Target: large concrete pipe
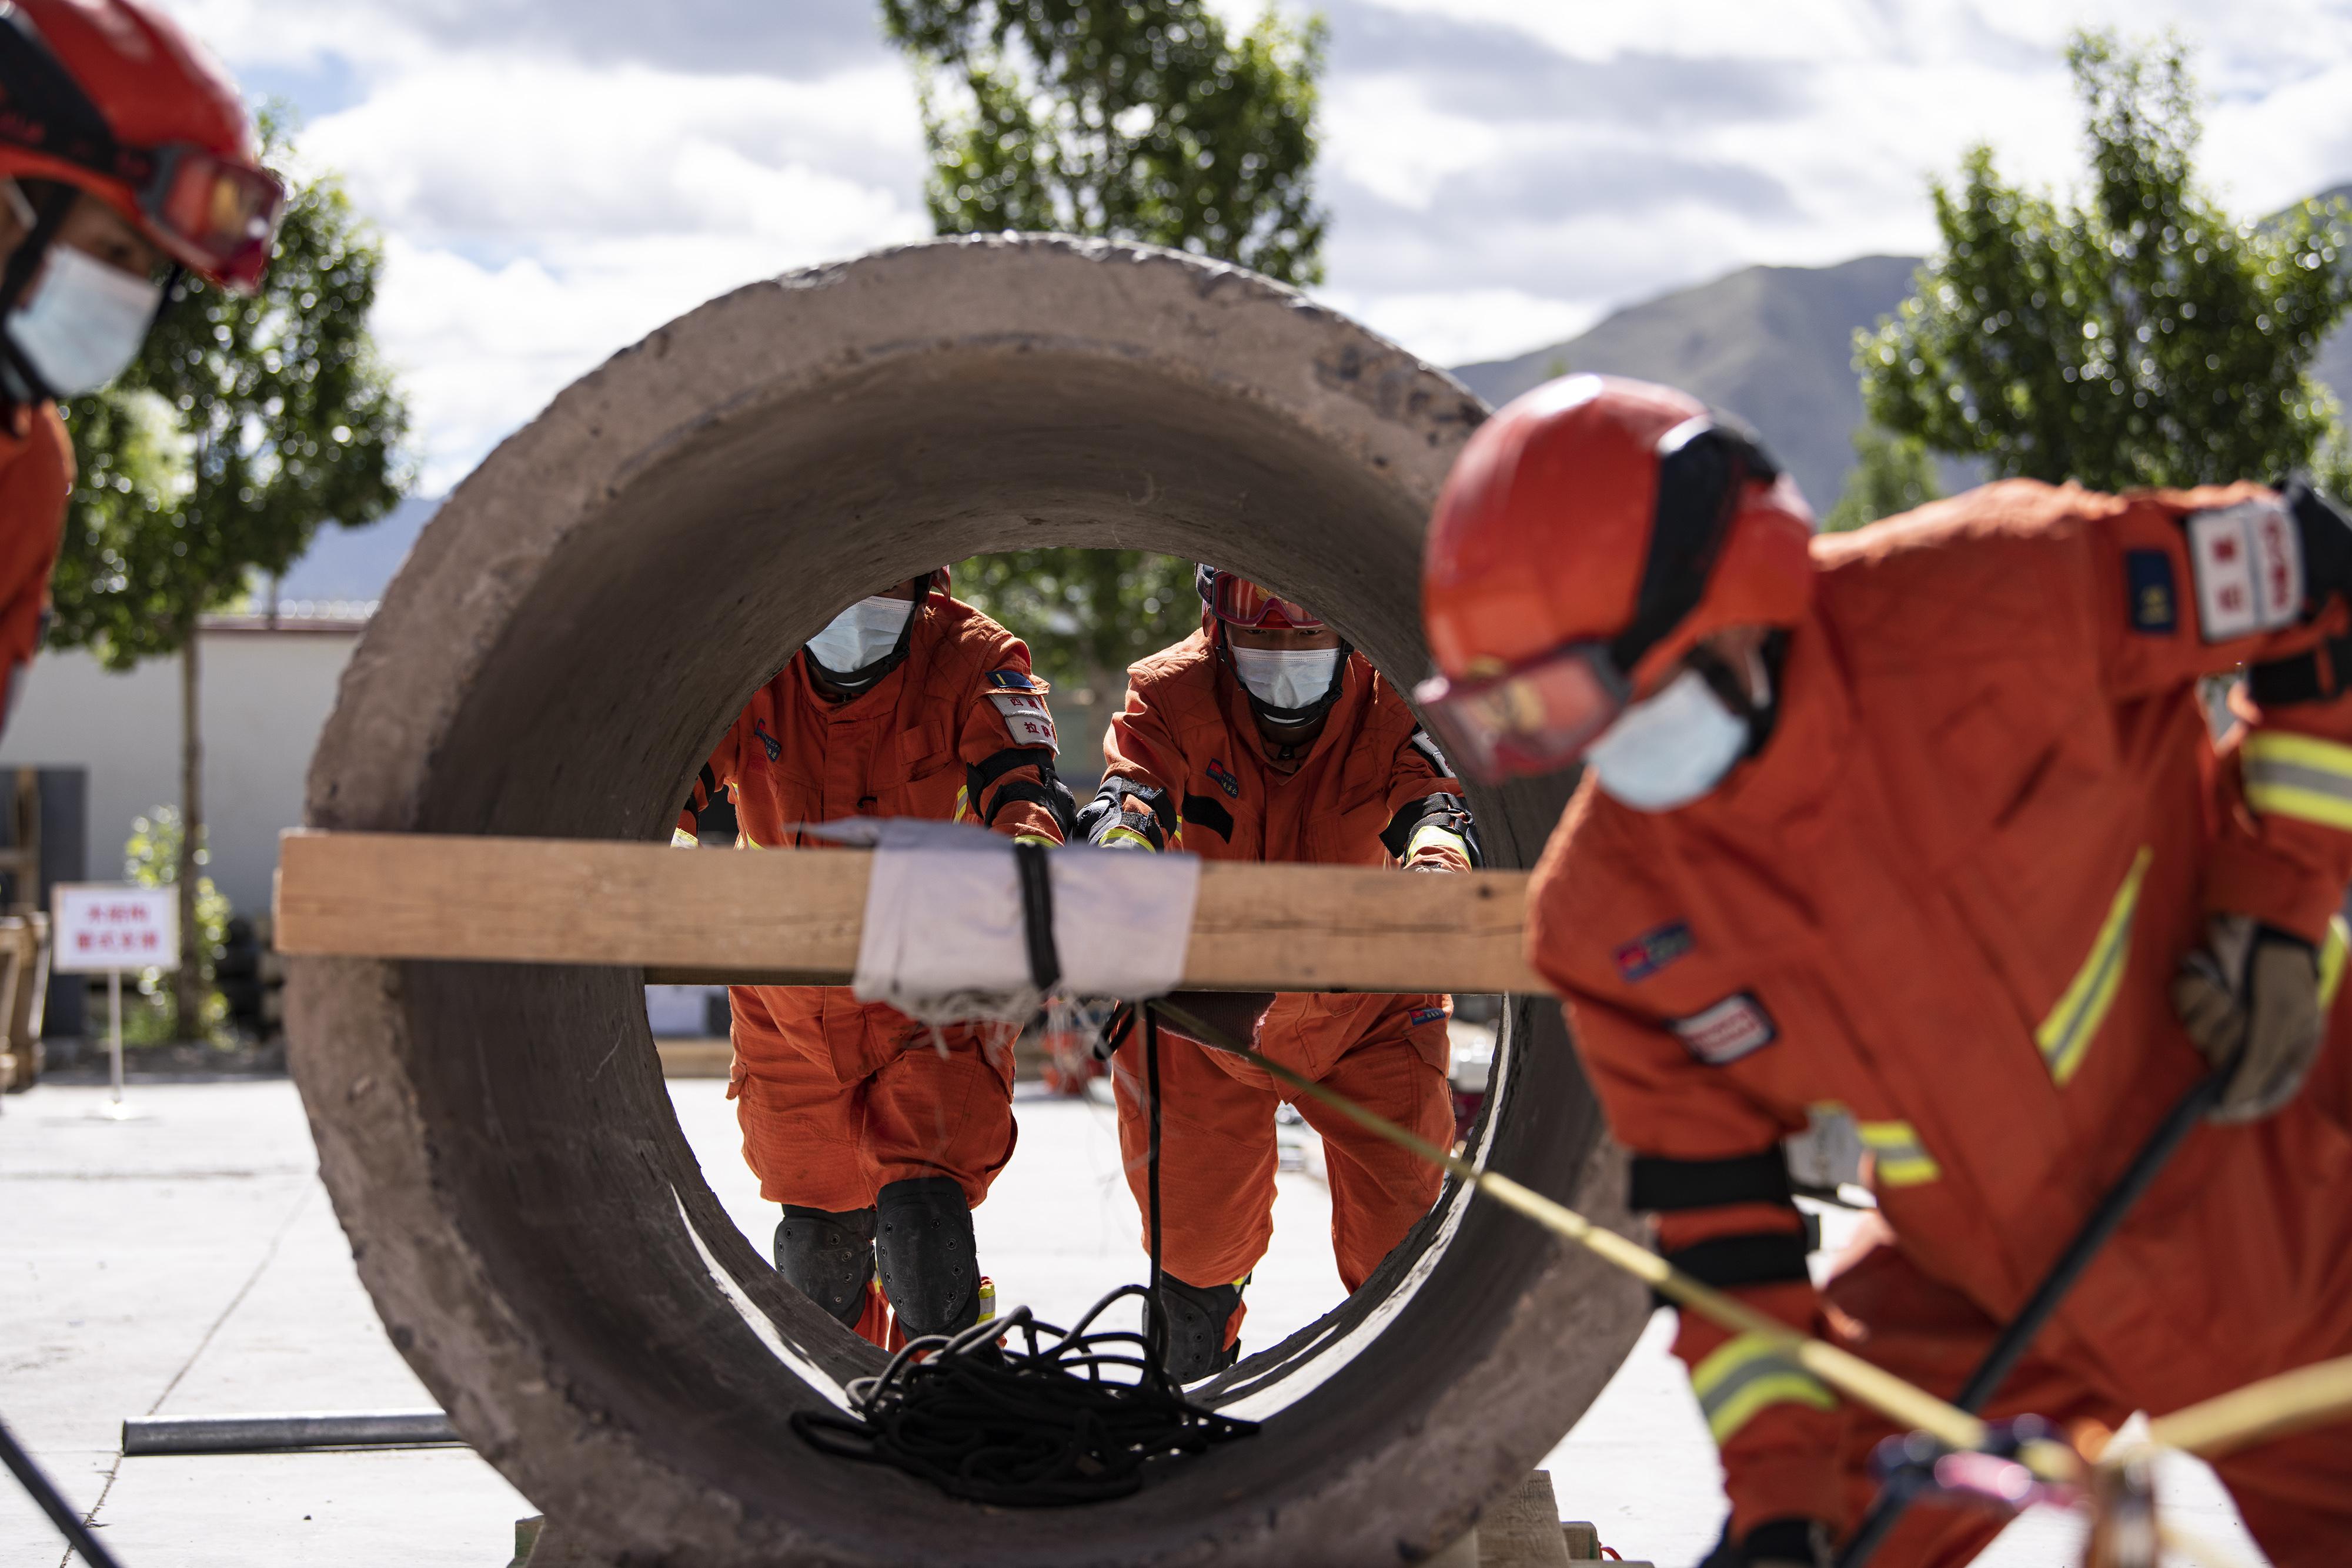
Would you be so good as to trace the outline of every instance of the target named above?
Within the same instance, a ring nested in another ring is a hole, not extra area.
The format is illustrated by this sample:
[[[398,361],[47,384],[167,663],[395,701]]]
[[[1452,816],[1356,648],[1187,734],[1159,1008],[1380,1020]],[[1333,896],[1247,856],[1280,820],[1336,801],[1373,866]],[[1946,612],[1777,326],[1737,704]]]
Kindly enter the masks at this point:
[[[640,839],[664,835],[694,769],[747,696],[840,606],[881,584],[971,553],[1036,545],[1143,547],[1232,566],[1321,607],[1391,677],[1407,685],[1425,670],[1417,614],[1418,548],[1431,498],[1482,407],[1457,384],[1333,313],[1250,274],[1166,252],[1054,239],[985,238],[907,247],[745,287],[687,315],[583,379],[483,463],[428,528],[356,653],[310,774],[308,820],[321,828]],[[593,1552],[639,1564],[1370,1563],[1413,1561],[1446,1545],[1569,1427],[1622,1358],[1645,1312],[1640,1290],[1454,1189],[1368,1287],[1326,1319],[1228,1375],[1217,1396],[1265,1427],[1119,1502],[1060,1511],[981,1511],[891,1471],[818,1458],[786,1429],[789,1413],[832,1400],[878,1355],[783,1287],[713,1198],[672,1116],[632,970],[311,959],[295,965],[289,1029],[325,1177],[389,1334],[480,1452]],[[1513,1009],[1497,1105],[1482,1137],[1496,1166],[1602,1215],[1622,1212],[1594,1105],[1548,1002]],[[1550,827],[1559,799],[1532,789],[1477,798],[1497,862],[1528,864]]]

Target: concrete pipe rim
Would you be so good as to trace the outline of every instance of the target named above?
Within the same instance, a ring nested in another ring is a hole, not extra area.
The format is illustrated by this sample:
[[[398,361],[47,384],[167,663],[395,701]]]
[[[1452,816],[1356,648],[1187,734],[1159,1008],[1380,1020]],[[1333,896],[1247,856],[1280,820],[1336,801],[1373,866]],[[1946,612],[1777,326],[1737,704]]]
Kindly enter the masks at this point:
[[[1416,609],[1419,533],[1446,464],[1485,411],[1454,382],[1335,314],[1256,276],[1172,252],[1047,236],[999,236],[902,247],[740,289],[688,313],[572,385],[460,485],[420,541],[355,655],[312,768],[308,818],[313,827],[623,838],[660,837],[690,776],[742,702],[834,609],[878,583],[979,551],[1056,543],[1160,549],[1252,572],[1320,607],[1401,685],[1423,673]],[[791,1293],[719,1207],[670,1113],[629,971],[304,959],[292,973],[289,1031],[326,1180],[391,1336],[478,1448],[572,1534],[619,1562],[712,1563],[1412,1562],[1443,1548],[1566,1431],[1623,1356],[1647,1313],[1639,1289],[1454,1189],[1354,1301],[1227,1380],[1231,1407],[1266,1427],[1123,1501],[1056,1511],[977,1511],[891,1471],[817,1460],[783,1430],[787,1414],[875,1364],[867,1348]],[[1515,998],[1486,1139],[1496,1166],[1618,1222],[1622,1184],[1552,1003]],[[1558,811],[1556,792],[1476,791],[1496,864],[1530,864]]]

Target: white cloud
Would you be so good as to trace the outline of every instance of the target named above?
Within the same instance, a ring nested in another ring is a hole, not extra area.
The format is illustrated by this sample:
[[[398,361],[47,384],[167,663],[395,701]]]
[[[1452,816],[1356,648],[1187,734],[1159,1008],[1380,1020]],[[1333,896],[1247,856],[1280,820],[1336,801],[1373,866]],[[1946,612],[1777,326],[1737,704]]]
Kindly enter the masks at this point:
[[[1331,216],[1325,298],[1440,363],[1507,355],[1573,334],[1606,310],[1753,262],[1814,264],[1932,244],[1926,181],[1953,172],[1966,146],[1988,141],[2009,175],[2065,189],[2081,180],[2078,113],[2059,51],[2075,25],[2184,35],[2208,95],[2205,173],[2240,214],[2252,216],[2352,175],[2352,7],[2329,0],[1279,0],[1287,16],[1323,8],[1333,23],[1318,182]],[[880,41],[870,0],[794,0],[781,11],[717,0],[675,0],[655,32],[617,27],[618,0],[165,0],[244,77],[307,101],[306,162],[338,168],[389,241],[378,335],[407,378],[431,486],[449,483],[570,379],[682,310],[742,282],[926,234],[919,126],[906,66]],[[1255,20],[1263,0],[1211,0],[1232,24]]]

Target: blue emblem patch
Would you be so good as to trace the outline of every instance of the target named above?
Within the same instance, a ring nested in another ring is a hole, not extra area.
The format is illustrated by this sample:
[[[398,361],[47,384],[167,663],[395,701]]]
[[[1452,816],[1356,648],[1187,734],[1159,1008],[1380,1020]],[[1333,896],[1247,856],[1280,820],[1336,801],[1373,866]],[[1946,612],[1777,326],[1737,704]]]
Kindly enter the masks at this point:
[[[768,731],[762,719],[755,719],[754,735],[761,743],[770,762],[774,763],[781,758],[782,742]]]
[[[1412,1010],[1409,1018],[1409,1027],[1417,1027],[1446,1017],[1445,1009],[1440,1005]]]
[[[1677,920],[1618,946],[1612,956],[1621,979],[1629,982],[1643,980],[1690,951],[1695,942],[1686,922]]]
[[[1034,691],[1039,689],[1039,684],[1030,674],[1015,670],[999,670],[988,673],[987,679],[992,686],[1003,690]]]
[[[1238,799],[1240,782],[1235,775],[1226,768],[1220,759],[1212,758],[1206,766],[1207,776],[1231,799]]]
[[[2125,557],[2127,593],[2127,615],[2132,630],[2145,634],[2168,635],[2178,630],[2178,601],[2170,555],[2160,549],[2128,550]]]

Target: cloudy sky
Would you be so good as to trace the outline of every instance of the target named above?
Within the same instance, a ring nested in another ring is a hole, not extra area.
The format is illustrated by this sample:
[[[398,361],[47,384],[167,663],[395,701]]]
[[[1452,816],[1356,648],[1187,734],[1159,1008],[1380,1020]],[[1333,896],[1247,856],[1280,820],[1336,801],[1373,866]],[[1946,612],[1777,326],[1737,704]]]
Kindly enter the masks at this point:
[[[2205,170],[2233,211],[2256,214],[2352,176],[2352,0],[1323,0],[1331,28],[1318,191],[1331,215],[1324,298],[1438,363],[1501,357],[1569,337],[1610,309],[1751,263],[1816,264],[1929,245],[1925,180],[1987,140],[2012,172],[2063,185],[2078,167],[2078,129],[2059,52],[2073,25],[2176,27],[2195,46],[2209,105]],[[340,169],[389,251],[377,331],[411,392],[426,491],[444,490],[572,378],[677,313],[747,280],[926,235],[919,130],[908,73],[880,40],[871,0],[162,0],[257,95],[288,99],[301,114],[304,162]],[[1212,0],[1229,17],[1246,22],[1265,0]]]

